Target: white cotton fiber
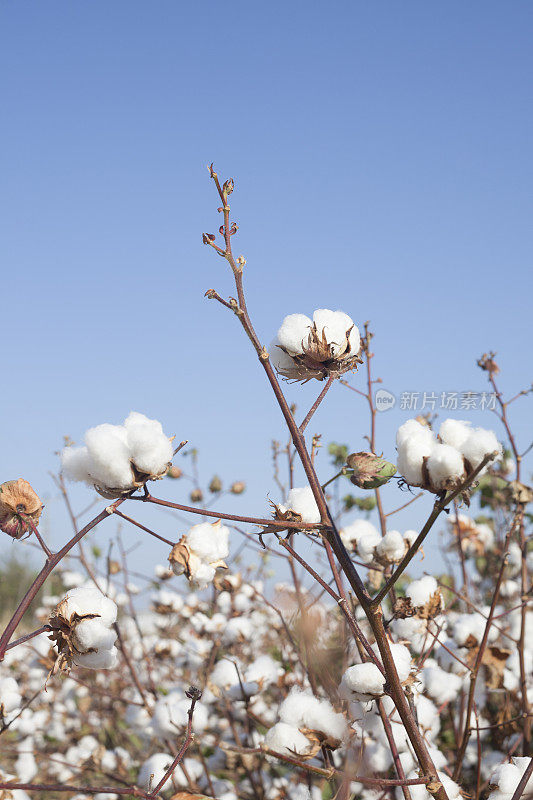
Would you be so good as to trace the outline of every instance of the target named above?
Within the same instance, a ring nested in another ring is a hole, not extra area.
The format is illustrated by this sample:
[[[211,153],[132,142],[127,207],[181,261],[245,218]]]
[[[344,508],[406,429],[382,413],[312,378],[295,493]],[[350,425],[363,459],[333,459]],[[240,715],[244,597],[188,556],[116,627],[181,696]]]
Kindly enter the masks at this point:
[[[351,351],[357,353],[360,346],[360,339],[359,332],[352,319],[348,315],[341,311],[333,311],[326,309],[317,309],[312,316],[314,321],[320,341],[324,332],[326,340],[331,346],[332,355],[336,357],[345,352],[346,348],[346,340],[348,331],[352,329],[349,340]]]
[[[294,369],[295,363],[291,357],[281,348],[278,338],[276,338],[271,343],[268,350],[271,363],[278,372],[282,372]]]
[[[364,535],[371,535],[377,538],[378,542],[380,538],[380,535],[374,525],[368,521],[363,519],[358,519],[341,529],[340,534],[341,538],[346,546],[355,547],[360,538]]]
[[[357,552],[361,560],[365,563],[369,563],[373,560],[375,548],[382,541],[381,536],[376,530],[373,534],[371,531],[360,536],[357,542]]]
[[[65,474],[70,480],[75,481],[91,482],[90,470],[91,460],[86,446],[77,447],[71,446],[66,448],[62,451],[61,458],[62,468]]]
[[[301,516],[303,522],[312,524],[320,522],[320,514],[311,488],[307,486],[302,488],[294,488],[290,490],[287,499],[286,506],[282,508],[290,509]]]
[[[343,715],[335,712],[329,701],[317,698],[308,690],[300,690],[294,686],[279,708],[279,716],[281,721],[294,726],[320,731],[328,736],[339,739],[343,738],[346,731],[346,725]]]
[[[493,431],[487,430],[480,428],[475,428],[470,434],[461,446],[461,452],[473,469],[477,468],[486,455],[494,452],[500,455],[502,451],[501,446],[496,437]]]
[[[401,425],[396,434],[396,443],[398,448],[407,442],[416,439],[426,442],[430,444],[434,443],[435,439],[433,432],[428,426],[422,424],[415,419],[410,419]]]
[[[265,736],[264,742],[267,748],[283,755],[305,755],[310,751],[311,747],[310,741],[307,738],[297,727],[283,722],[278,722],[268,730]]]
[[[390,562],[393,563],[399,562],[405,554],[406,550],[406,545],[403,535],[398,531],[392,530],[387,532],[378,544],[376,550],[378,555]]]
[[[455,448],[455,449],[460,450],[462,445],[469,435],[471,431],[471,426],[470,422],[452,419],[447,419],[442,422],[439,431],[439,435],[442,442]]]
[[[76,613],[80,616],[91,614],[98,614],[101,623],[108,626],[115,622],[117,614],[117,609],[116,605],[112,600],[101,593],[98,589],[89,587],[82,587],[69,590],[66,596],[66,617]]]
[[[121,434],[121,427],[105,423],[88,430],[85,435],[85,439],[91,463],[91,475],[95,482],[107,487],[120,489],[126,488],[132,484],[133,477],[131,468],[130,455],[125,437]]]
[[[405,594],[411,601],[411,605],[415,608],[424,606],[438,590],[438,585],[436,579],[432,576],[425,576],[420,579],[412,581],[405,589]]]
[[[399,643],[389,643],[391,654],[397,670],[399,678],[402,683],[408,679],[411,669],[411,656],[407,647]]]
[[[186,537],[187,543],[192,551],[203,561],[211,563],[221,560],[227,557],[229,553],[229,529],[225,526],[218,523],[213,524],[207,523],[200,523],[190,528]]]
[[[435,444],[429,456],[427,463],[427,467],[431,483],[434,489],[441,490],[448,488],[448,486],[460,481],[464,474],[464,465],[462,455],[453,447],[446,444]]]
[[[292,314],[286,316],[278,332],[277,337],[280,345],[284,347],[289,353],[295,355],[303,353],[303,345],[307,343],[308,336],[313,323],[310,318],[303,314]]]
[[[384,692],[384,686],[386,681],[385,677],[376,664],[368,662],[349,667],[343,674],[339,688],[339,695],[344,699],[349,701],[354,700],[367,700],[377,696],[381,696]]]
[[[155,753],[142,764],[137,779],[138,785],[147,788],[155,788],[165,775],[173,760],[173,756],[162,753]]]
[[[76,625],[72,638],[74,644],[77,649],[83,651],[89,650],[93,648],[100,649],[111,649],[117,637],[116,632],[103,624],[98,617],[91,619],[83,620]]]
[[[424,458],[430,456],[436,444],[432,431],[415,420],[409,420],[398,429],[396,440],[398,455],[397,463],[398,471],[410,485],[421,485],[423,481],[422,466]]]
[[[171,440],[164,434],[161,423],[156,420],[152,420],[137,412],[131,412],[124,424],[127,434],[127,442],[131,458],[138,469],[142,472],[149,474],[160,474],[172,458],[173,452]]]
[[[73,657],[73,663],[78,666],[93,669],[111,669],[116,666],[118,655],[117,649],[113,647],[109,650],[102,649],[95,652],[76,654]]]

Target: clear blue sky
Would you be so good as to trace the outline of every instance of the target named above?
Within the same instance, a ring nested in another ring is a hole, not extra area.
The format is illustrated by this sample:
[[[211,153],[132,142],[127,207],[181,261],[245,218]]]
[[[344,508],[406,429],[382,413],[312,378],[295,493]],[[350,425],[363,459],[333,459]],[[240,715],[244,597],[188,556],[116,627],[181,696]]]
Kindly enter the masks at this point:
[[[3,0],[0,4],[0,71],[2,122],[0,129],[0,254],[2,266],[2,480],[24,476],[47,498],[51,541],[57,546],[69,532],[48,476],[64,433],[79,441],[86,428],[103,421],[120,422],[132,408],[160,419],[167,430],[199,447],[205,476],[215,471],[248,481],[249,491],[236,505],[254,514],[266,510],[267,492],[273,497],[269,443],[282,433],[280,417],[252,351],[231,315],[202,296],[210,286],[231,295],[231,279],[221,260],[201,244],[201,232],[218,228],[217,200],[205,166],[209,161],[237,183],[232,205],[239,227],[234,249],[247,257],[247,297],[258,332],[268,344],[285,314],[319,307],[342,308],[360,324],[369,319],[375,332],[375,370],[390,391],[479,391],[486,387],[474,361],[486,349],[497,349],[503,372],[502,384],[511,394],[530,382],[533,131],[533,6],[526,2],[278,2],[72,1]],[[338,385],[313,428],[363,450],[367,408]],[[397,408],[379,418],[378,447],[394,458],[394,428],[410,414]],[[516,407],[515,422],[525,448],[531,439],[531,398]],[[303,413],[320,385],[286,389]],[[455,414],[491,426],[492,415],[474,411]],[[172,484],[166,496],[184,497],[181,484]],[[80,488],[74,495],[84,505],[90,493]],[[324,456],[319,465],[324,479],[331,473]],[[405,497],[391,490],[389,508]],[[405,517],[407,527],[419,524],[418,514]],[[149,558],[164,558],[164,550],[151,549]]]

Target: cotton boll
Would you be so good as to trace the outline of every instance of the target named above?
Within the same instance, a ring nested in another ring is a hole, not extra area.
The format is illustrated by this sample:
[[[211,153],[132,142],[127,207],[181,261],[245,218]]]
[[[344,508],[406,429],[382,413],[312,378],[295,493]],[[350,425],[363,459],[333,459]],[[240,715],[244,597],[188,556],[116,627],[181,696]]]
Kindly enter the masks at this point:
[[[458,695],[463,684],[463,679],[454,673],[446,672],[440,668],[436,662],[428,663],[429,658],[422,671],[422,676],[425,684],[426,690],[430,697],[440,705],[454,700]]]
[[[371,533],[361,535],[357,542],[357,552],[364,563],[370,563],[374,557],[374,552],[377,546],[381,541],[381,536],[376,530],[375,534]]]
[[[463,444],[471,433],[471,422],[452,419],[447,419],[442,422],[439,431],[439,436],[442,442],[460,451]]]
[[[249,681],[256,681],[264,685],[274,684],[283,671],[279,664],[270,656],[266,654],[258,657],[250,664],[246,670],[246,679]]]
[[[499,456],[503,450],[494,433],[494,432],[480,428],[476,428],[470,433],[468,437],[461,445],[461,451],[464,457],[469,463],[473,469],[477,468],[485,456],[491,453],[496,452]]]
[[[127,442],[131,458],[136,466],[141,472],[152,475],[158,475],[164,472],[173,455],[172,443],[164,433],[160,422],[148,419],[145,415],[132,411],[124,423],[124,427],[127,433]]]
[[[436,579],[432,576],[425,576],[422,578],[411,582],[405,589],[405,594],[410,600],[413,608],[421,607],[426,605],[432,597],[438,590],[438,585]]]
[[[345,352],[347,333],[354,325],[353,321],[348,315],[341,311],[333,311],[326,309],[317,309],[313,315],[313,321],[317,330],[320,340],[323,332],[326,340],[330,345],[333,356],[337,357]]]
[[[460,481],[464,474],[464,465],[462,455],[454,448],[446,444],[436,444],[429,455],[427,463],[427,467],[431,483],[434,489],[441,490],[448,488],[452,485],[456,484]]]
[[[76,614],[81,617],[90,614],[97,614],[103,624],[108,626],[116,622],[117,610],[116,604],[109,598],[104,595],[96,588],[91,588],[81,587],[69,590],[66,596],[66,612],[69,616]]]
[[[61,463],[63,472],[68,479],[77,482],[93,483],[90,475],[91,467],[91,461],[87,447],[83,446],[76,447],[69,446],[64,448],[61,454]]]
[[[311,751],[311,743],[303,733],[295,726],[283,722],[279,722],[267,731],[264,741],[267,748],[280,754],[289,756],[298,755],[305,755]]]
[[[72,641],[76,649],[83,652],[93,648],[98,649],[111,649],[117,637],[116,632],[103,625],[98,618],[92,619],[83,620],[76,625],[72,637]]]
[[[19,708],[22,702],[22,700],[16,680],[14,678],[9,676],[9,677],[0,678],[0,707],[3,708],[5,713],[11,712]]]
[[[505,763],[496,768],[491,775],[490,780],[490,784],[498,787],[501,792],[506,795],[512,796],[521,779],[523,773],[521,771],[515,763]]]
[[[359,540],[363,535],[368,534],[376,538],[376,543],[381,539],[380,535],[374,525],[366,520],[358,519],[341,529],[340,535],[346,547],[356,547]]]
[[[133,485],[134,478],[131,467],[130,454],[126,439],[124,428],[105,423],[88,430],[85,435],[85,439],[91,463],[90,467],[91,475],[95,482],[109,488],[125,489]]]
[[[387,561],[393,563],[399,562],[405,554],[406,550],[404,538],[400,532],[392,530],[386,533],[377,546],[376,551],[378,555]]]
[[[402,682],[406,681],[409,676],[411,669],[411,656],[407,647],[399,643],[389,643],[390,650],[398,673],[399,679]]]
[[[271,343],[268,350],[271,362],[277,372],[285,372],[294,368],[295,363],[291,357],[283,350],[278,339],[276,338]]]
[[[348,668],[343,674],[339,688],[339,694],[341,698],[349,701],[356,700],[366,700],[383,695],[386,679],[375,663],[361,663]]]
[[[229,529],[218,522],[213,524],[207,523],[201,523],[194,526],[187,532],[187,542],[189,546],[201,560],[211,563],[221,560],[227,557],[229,553]]]
[[[313,324],[310,318],[303,314],[292,314],[286,316],[278,332],[277,337],[279,344],[287,350],[292,355],[303,354],[303,346],[306,342]]]
[[[210,682],[216,686],[222,688],[227,688],[233,685],[238,679],[238,673],[235,663],[231,660],[223,658],[217,663],[210,676]]]
[[[415,419],[410,419],[401,425],[396,434],[396,444],[398,448],[413,440],[418,440],[431,445],[435,442],[435,438],[431,429],[427,426],[422,424]]]
[[[302,522],[314,524],[320,522],[320,514],[311,488],[308,486],[301,488],[294,488],[290,490],[287,499],[286,508],[290,509],[301,516]]]
[[[435,445],[432,435],[430,438],[422,435],[404,441],[398,445],[398,452],[397,465],[398,471],[410,485],[423,485],[423,475],[422,471],[423,459],[430,456]]]
[[[280,707],[279,714],[281,721],[301,727],[319,731],[331,738],[343,740],[346,730],[346,723],[342,714],[336,713],[328,700],[321,700],[317,698],[309,691],[303,691],[293,688]]]
[[[109,650],[100,650],[96,652],[91,652],[78,654],[74,654],[73,659],[73,663],[77,666],[93,669],[111,669],[115,667],[118,659],[118,653],[116,648],[113,647]]]
[[[159,782],[163,778],[173,761],[173,756],[162,753],[156,753],[142,763],[137,779],[137,783],[148,790],[150,787],[155,788]]]

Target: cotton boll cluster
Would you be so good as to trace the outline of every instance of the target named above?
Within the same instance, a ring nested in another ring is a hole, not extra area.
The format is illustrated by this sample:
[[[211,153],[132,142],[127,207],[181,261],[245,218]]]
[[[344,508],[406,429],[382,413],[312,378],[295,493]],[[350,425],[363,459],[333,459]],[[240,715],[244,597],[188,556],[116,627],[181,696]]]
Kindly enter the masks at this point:
[[[173,548],[169,556],[169,561],[172,571],[177,575],[185,574],[188,579],[199,588],[205,588],[213,581],[217,568],[228,568],[224,560],[229,555],[229,529],[219,521],[212,524],[208,523],[201,523],[192,527]]]
[[[456,488],[479,466],[485,457],[494,454],[493,459],[501,455],[502,449],[493,432],[480,428],[471,428],[469,423],[450,419],[443,422],[439,431],[439,441],[430,428],[411,418],[398,429],[396,440],[398,455],[398,469],[408,484],[425,488],[436,493]]]
[[[117,651],[114,645],[117,635],[112,626],[117,616],[117,605],[97,589],[82,587],[70,590],[63,600],[58,604],[49,620],[52,631],[50,638],[54,640],[57,647],[58,658],[56,668],[68,670],[73,665],[93,669],[109,669],[116,665]]]
[[[63,472],[70,480],[84,482],[95,487],[104,497],[112,498],[119,497],[139,487],[148,479],[153,480],[163,477],[166,473],[173,455],[172,440],[164,434],[161,423],[136,412],[131,412],[122,425],[113,425],[105,423],[88,430],[85,435],[85,446],[68,446],[63,449],[61,456]]]
[[[322,380],[330,376],[337,377],[349,370],[354,370],[361,361],[360,357],[361,343],[359,331],[349,316],[343,312],[319,309],[314,312],[312,320],[304,314],[291,314],[285,318],[270,348],[270,357],[277,371],[284,377],[291,380],[306,381],[312,378]]]
[[[513,757],[511,763],[505,763],[498,766],[491,775],[490,782],[492,789],[489,795],[489,800],[510,800],[518,786],[530,762],[530,758],[526,757]],[[523,797],[527,796],[529,792],[533,791],[533,775],[528,781],[524,789]]]

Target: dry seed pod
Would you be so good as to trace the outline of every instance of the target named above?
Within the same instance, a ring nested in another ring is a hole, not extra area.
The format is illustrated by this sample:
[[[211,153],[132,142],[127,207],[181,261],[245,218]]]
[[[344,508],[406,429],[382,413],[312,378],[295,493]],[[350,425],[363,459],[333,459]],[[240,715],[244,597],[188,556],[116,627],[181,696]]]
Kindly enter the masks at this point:
[[[37,526],[43,507],[41,500],[26,480],[20,479],[5,482],[0,487],[0,529],[15,539],[19,539],[25,534],[32,531],[30,521]]]

